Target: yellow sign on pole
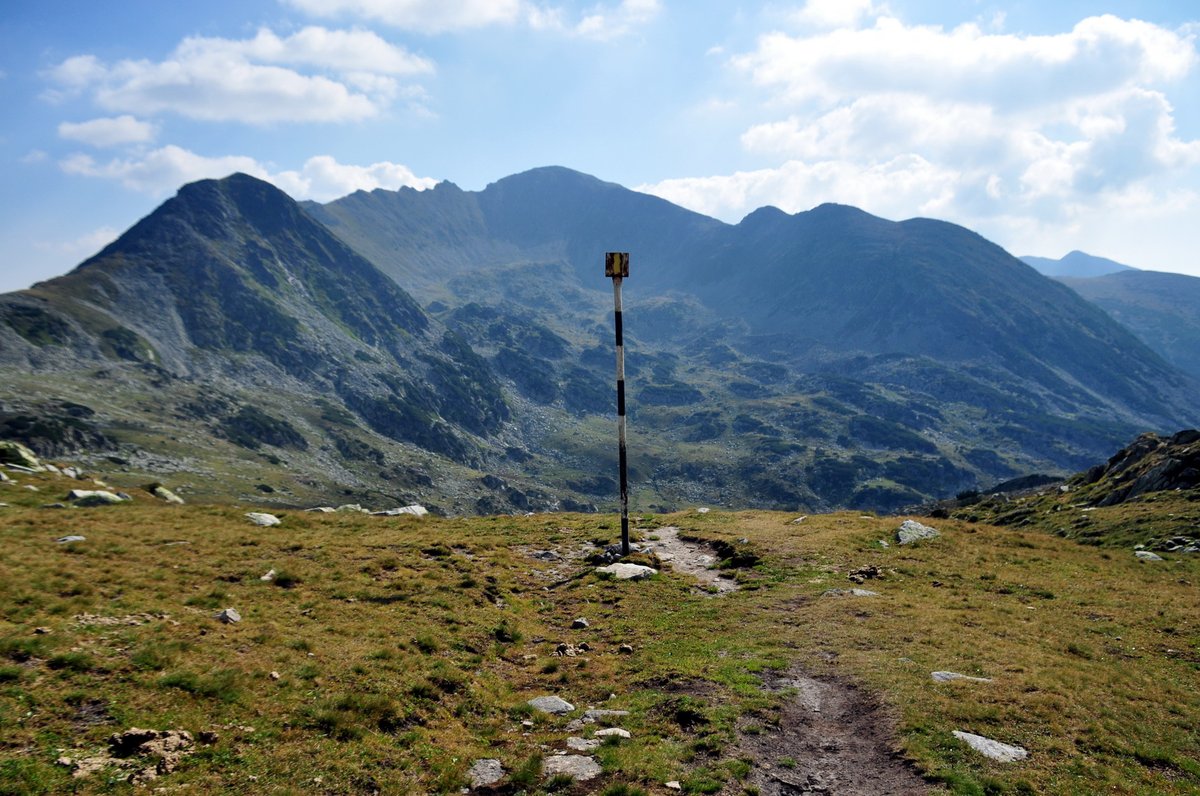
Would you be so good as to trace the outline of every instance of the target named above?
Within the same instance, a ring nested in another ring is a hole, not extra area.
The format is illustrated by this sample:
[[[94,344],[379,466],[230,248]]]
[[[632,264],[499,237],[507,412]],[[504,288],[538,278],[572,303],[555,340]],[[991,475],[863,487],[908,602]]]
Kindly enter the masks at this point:
[[[605,262],[605,277],[611,277],[624,278],[629,276],[629,262],[630,256],[628,252],[607,252]]]

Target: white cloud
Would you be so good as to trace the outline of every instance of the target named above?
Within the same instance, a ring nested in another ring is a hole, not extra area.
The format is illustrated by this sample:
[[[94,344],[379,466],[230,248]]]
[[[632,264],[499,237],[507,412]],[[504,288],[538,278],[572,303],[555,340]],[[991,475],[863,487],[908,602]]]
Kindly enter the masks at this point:
[[[109,147],[124,144],[152,142],[157,132],[153,124],[141,121],[130,115],[123,115],[115,118],[100,118],[78,123],[64,122],[58,125],[58,133],[61,138],[83,142],[95,147]]]
[[[1067,34],[1034,36],[987,34],[974,25],[964,25],[949,31],[933,26],[909,26],[883,15],[869,28],[843,28],[807,37],[774,33],[761,37],[755,50],[732,61],[758,85],[779,92],[779,100],[795,103],[817,102],[831,104],[874,93],[911,93],[933,98],[986,102],[999,107],[1027,107],[1059,102],[1148,82],[1170,81],[1183,77],[1196,64],[1197,55],[1191,38],[1145,22],[1106,16],[1084,19]]]
[[[103,226],[71,240],[41,241],[34,243],[35,248],[63,256],[73,262],[96,253],[119,236],[119,231],[113,227]]]
[[[30,165],[44,162],[49,159],[48,153],[40,149],[33,149],[28,152],[19,159],[19,163]]]
[[[597,4],[573,22],[562,6],[541,4],[530,0],[281,0],[317,18],[349,16],[379,22],[397,28],[431,34],[500,25],[526,24],[533,29],[559,32],[567,35],[600,40],[610,40],[626,35],[655,18],[661,10],[661,0],[622,0],[615,4]]]
[[[316,17],[354,16],[379,22],[398,28],[432,33],[516,22],[521,17],[524,5],[523,0],[283,0],[288,4]]]
[[[267,166],[248,156],[229,156],[207,157],[173,145],[168,145],[139,155],[99,162],[89,155],[77,153],[60,161],[60,167],[68,174],[114,180],[129,189],[157,196],[169,194],[185,183],[207,178],[222,178],[234,172],[242,172],[273,183],[294,198],[327,201],[358,190],[395,189],[406,186],[424,190],[436,184],[436,180],[417,176],[406,166],[387,161],[361,166],[340,163],[330,156],[310,157],[300,169],[274,172]]]
[[[796,24],[820,28],[831,28],[854,27],[863,19],[878,12],[872,0],[808,0],[803,7],[792,16]]]
[[[431,73],[433,64],[366,31],[335,31],[310,26],[284,39],[263,28],[253,39],[239,40],[199,37],[185,39],[165,61],[125,60],[109,65],[90,55],[72,56],[47,73],[62,88],[48,93],[52,100],[89,90],[96,104],[109,111],[148,115],[171,113],[206,121],[239,121],[254,124],[357,121],[377,115],[402,90],[395,77]]]

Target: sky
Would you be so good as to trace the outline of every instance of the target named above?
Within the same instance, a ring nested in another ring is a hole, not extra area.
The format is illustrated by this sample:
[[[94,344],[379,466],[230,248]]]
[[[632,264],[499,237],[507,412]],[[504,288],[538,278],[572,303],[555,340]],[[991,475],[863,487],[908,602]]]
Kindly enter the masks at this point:
[[[191,181],[243,171],[269,180],[297,199],[328,201],[359,189],[427,188],[446,179],[469,191],[530,168],[560,164],[733,223],[764,204],[795,213],[829,202],[845,202],[894,221],[923,215],[963,224],[1018,255],[1060,257],[1075,248],[1145,269],[1200,274],[1200,5],[1192,0],[1007,0],[805,0],[754,3],[719,0],[220,0],[167,4],[157,0],[5,0],[0,18],[0,291],[16,290],[69,271]]]

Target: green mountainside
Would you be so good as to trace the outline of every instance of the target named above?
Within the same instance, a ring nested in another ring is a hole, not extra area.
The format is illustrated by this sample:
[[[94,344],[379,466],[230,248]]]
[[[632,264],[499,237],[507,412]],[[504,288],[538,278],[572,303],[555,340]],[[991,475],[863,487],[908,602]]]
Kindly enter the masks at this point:
[[[122,462],[131,474],[180,473],[189,491],[279,504],[420,502],[451,514],[612,507],[616,499],[611,287],[600,268],[605,250],[631,250],[634,266],[625,288],[633,502],[644,510],[704,504],[811,510],[848,507],[889,511],[1036,471],[1066,472],[1089,465],[1135,434],[1195,425],[1194,384],[1089,302],[965,229],[924,219],[895,223],[835,204],[791,216],[767,207],[732,226],[565,168],[544,168],[509,177],[473,193],[444,182],[435,189],[359,192],[327,205],[299,205],[267,184],[243,175],[191,185],[69,275],[0,298],[0,435],[28,442],[39,452],[89,451]]]
[[[1194,377],[1200,377],[1200,278],[1178,274],[1138,270],[1130,270],[1089,278],[1063,278],[1059,280],[1102,309],[1128,328],[1152,349],[1173,365]]]

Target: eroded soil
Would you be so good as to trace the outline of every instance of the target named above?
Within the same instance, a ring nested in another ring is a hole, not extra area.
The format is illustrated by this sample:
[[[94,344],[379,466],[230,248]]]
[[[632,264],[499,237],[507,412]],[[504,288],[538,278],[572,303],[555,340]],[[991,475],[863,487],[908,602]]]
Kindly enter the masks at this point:
[[[697,579],[704,590],[719,593],[726,593],[738,589],[737,582],[713,567],[718,561],[710,548],[700,543],[684,540],[679,537],[680,528],[673,526],[665,526],[654,530],[651,535],[656,538],[644,541],[639,547],[642,551],[655,554],[662,562],[670,564],[673,570],[686,573]]]

